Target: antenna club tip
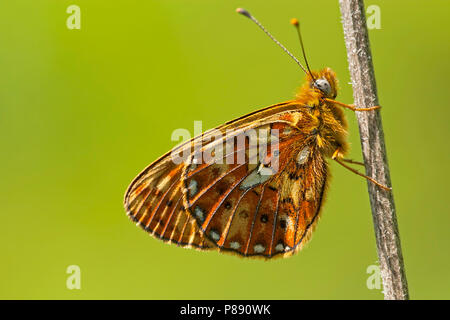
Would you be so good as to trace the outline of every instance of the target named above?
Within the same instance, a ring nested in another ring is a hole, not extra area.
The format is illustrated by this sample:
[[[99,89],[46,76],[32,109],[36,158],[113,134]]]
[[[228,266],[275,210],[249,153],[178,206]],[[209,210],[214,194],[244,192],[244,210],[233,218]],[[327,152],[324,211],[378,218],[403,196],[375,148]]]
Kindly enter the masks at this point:
[[[299,22],[298,19],[294,18],[292,18],[290,22],[291,24],[295,26],[299,26]]]
[[[251,17],[250,13],[246,10],[242,8],[238,8],[237,7],[236,12],[245,16],[249,18],[251,18]]]

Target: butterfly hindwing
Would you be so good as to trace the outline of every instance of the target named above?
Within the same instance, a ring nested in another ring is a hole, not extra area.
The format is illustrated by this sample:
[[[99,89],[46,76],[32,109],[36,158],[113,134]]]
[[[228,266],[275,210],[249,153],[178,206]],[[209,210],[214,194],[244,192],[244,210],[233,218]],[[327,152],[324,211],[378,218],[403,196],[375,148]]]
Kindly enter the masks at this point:
[[[316,150],[314,146],[309,146],[305,145],[300,151],[296,150],[298,156],[292,159],[291,163],[281,175],[280,180],[281,195],[277,213],[276,214],[276,227],[274,233],[274,245],[273,249],[277,252],[284,251],[288,253],[293,253],[302,248],[305,243],[309,240],[313,230],[318,220],[327,184],[327,165],[323,158],[322,154]]]
[[[290,254],[299,248],[308,238],[320,210],[321,200],[320,194],[325,190],[326,172],[326,165],[320,153],[308,144],[312,145],[308,135],[289,124],[289,121],[283,122],[274,121],[268,125],[262,124],[251,129],[276,129],[279,133],[279,141],[275,149],[278,154],[278,169],[274,171],[268,160],[275,156],[269,150],[266,159],[253,159],[251,146],[247,142],[243,149],[236,146],[233,153],[229,152],[214,162],[186,167],[183,179],[185,188],[185,205],[195,219],[207,238],[217,245],[222,250],[235,252],[245,256],[254,256],[271,257],[278,254]],[[245,161],[238,162],[239,154],[243,151]],[[224,149],[226,141],[222,141]],[[192,164],[195,154],[191,160]]]

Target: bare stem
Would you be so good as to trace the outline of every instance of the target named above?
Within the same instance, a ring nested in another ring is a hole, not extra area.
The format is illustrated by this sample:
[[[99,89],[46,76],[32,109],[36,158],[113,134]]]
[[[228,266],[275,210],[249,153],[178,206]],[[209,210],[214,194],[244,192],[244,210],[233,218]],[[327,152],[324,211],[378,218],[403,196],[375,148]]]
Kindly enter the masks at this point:
[[[385,191],[369,181],[368,188],[372,212],[381,275],[383,282],[385,299],[409,299],[408,289],[401,247],[394,200],[392,191]],[[350,72],[351,75],[355,105],[361,107],[369,107],[379,105],[375,78],[367,30],[363,0],[339,0]],[[356,112],[359,127],[361,143],[367,176],[371,177],[384,185],[391,186],[390,176],[383,131],[380,110],[365,112]]]

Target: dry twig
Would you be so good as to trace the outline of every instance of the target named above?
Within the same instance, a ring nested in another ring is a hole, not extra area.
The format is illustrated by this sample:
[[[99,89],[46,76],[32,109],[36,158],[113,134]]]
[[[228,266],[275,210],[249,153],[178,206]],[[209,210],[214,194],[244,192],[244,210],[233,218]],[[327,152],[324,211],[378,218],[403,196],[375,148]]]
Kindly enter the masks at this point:
[[[409,299],[408,289],[400,241],[393,195],[392,191],[383,190],[372,183],[368,181],[368,188],[375,231],[381,276],[383,281],[385,299]],[[367,107],[379,105],[365,16],[363,0],[339,0],[350,72],[352,81],[355,105],[361,107]],[[355,112],[358,120],[362,149],[367,175],[375,179],[384,185],[391,186],[390,176],[387,158],[381,119],[381,110],[366,112]]]

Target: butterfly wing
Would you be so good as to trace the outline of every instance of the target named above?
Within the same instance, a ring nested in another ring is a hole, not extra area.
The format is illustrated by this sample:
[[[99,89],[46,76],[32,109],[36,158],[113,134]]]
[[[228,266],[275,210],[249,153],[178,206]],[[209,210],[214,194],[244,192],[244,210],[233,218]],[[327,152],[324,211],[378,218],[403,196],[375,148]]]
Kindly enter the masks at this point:
[[[308,239],[317,220],[326,184],[326,164],[318,150],[314,148],[308,128],[301,128],[300,123],[309,123],[307,112],[296,103],[291,101],[266,108],[237,119],[184,143],[150,165],[132,182],[125,196],[125,207],[129,215],[137,224],[156,237],[179,245],[207,249],[214,247],[246,256],[271,257],[278,254],[288,255],[300,248]],[[232,129],[232,140],[241,135],[246,136],[249,131],[255,129],[270,132],[275,129],[281,132],[276,147],[279,157],[269,152],[266,157],[255,162],[253,146],[246,141],[243,147],[236,145],[227,153],[201,164],[196,164],[196,151],[221,146],[228,151],[227,144],[230,138],[225,133]],[[183,154],[187,149],[191,155],[182,164],[175,164],[170,154]],[[274,158],[278,159],[276,172],[269,164]],[[305,149],[307,154],[301,157],[302,161],[296,160]]]
[[[140,174],[136,177],[127,190],[125,197],[125,207],[128,215],[139,226],[152,235],[162,240],[182,246],[206,249],[213,247],[198,228],[195,221],[186,210],[183,205],[182,184],[180,179],[184,164],[174,164],[169,157],[166,156],[158,160],[147,168]]]
[[[285,170],[280,176],[278,187],[280,188],[278,208],[274,215],[273,232],[271,240],[271,249],[267,254],[272,255],[282,253],[286,256],[290,255],[301,249],[310,239],[316,225],[318,221],[327,186],[328,172],[327,164],[322,154],[315,144],[303,144],[296,152],[294,156],[291,160],[291,165],[287,166]]]
[[[197,137],[183,143],[158,159],[143,170],[132,182],[125,193],[124,204],[127,215],[139,226],[153,236],[167,242],[186,247],[193,247],[201,249],[207,249],[216,246],[204,237],[195,220],[185,208],[183,202],[181,173],[188,164],[184,162],[178,164],[173,161],[172,154],[184,153],[187,149],[191,153],[198,145],[202,146],[212,137],[226,132],[226,130],[244,126],[260,117],[276,114],[280,110],[291,108],[290,103],[286,102],[271,106],[226,123],[219,127],[208,131]]]

